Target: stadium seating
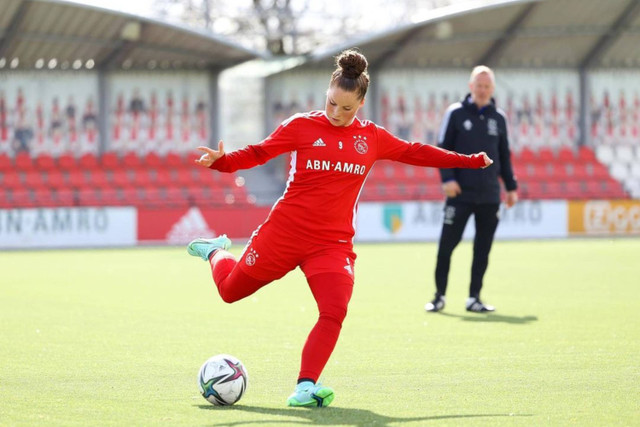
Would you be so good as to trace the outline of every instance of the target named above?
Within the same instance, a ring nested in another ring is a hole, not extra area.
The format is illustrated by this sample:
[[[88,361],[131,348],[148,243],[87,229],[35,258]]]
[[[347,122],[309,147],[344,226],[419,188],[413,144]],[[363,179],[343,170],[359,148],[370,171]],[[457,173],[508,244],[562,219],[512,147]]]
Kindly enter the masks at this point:
[[[17,169],[24,171],[30,169],[34,166],[33,160],[29,153],[23,151],[16,154],[14,160],[14,164]]]
[[[35,166],[40,170],[50,170],[56,168],[56,163],[54,158],[51,154],[44,153],[36,157],[34,161]]]
[[[566,199],[575,200],[591,198],[628,198],[629,196],[615,178],[623,176],[622,172],[612,172],[599,160],[595,152],[588,147],[573,148],[564,146],[557,149],[545,147],[535,151],[527,146],[516,152],[512,153],[513,165],[520,187],[519,191],[521,199]],[[443,200],[438,169],[417,167],[385,161],[377,163],[369,175],[360,199],[362,201],[433,200]],[[598,152],[600,156],[614,158],[614,150],[605,149]],[[626,164],[622,167],[625,172],[631,169],[632,165]],[[616,150],[626,156],[630,155],[628,151]],[[634,173],[640,174],[640,165]]]
[[[0,153],[0,172],[6,171],[12,169],[13,167],[13,161],[11,157],[9,157],[9,155],[5,153]]]
[[[69,154],[63,154],[57,158],[44,154],[32,158],[25,152],[14,158],[0,153],[0,206],[23,207],[46,206],[119,206],[123,205],[154,207],[218,206],[231,204],[242,205],[255,203],[255,197],[248,193],[243,180],[235,174],[220,173],[204,168],[194,167],[191,157],[169,152],[165,157],[152,152],[143,156],[130,152],[121,156],[113,151],[99,156],[88,152],[77,158]],[[528,146],[513,153],[514,167],[520,186],[520,196],[524,199],[552,199],[629,198],[629,192],[637,194],[640,190],[640,161],[636,147],[625,148],[606,146],[593,150],[587,147],[531,150]],[[418,167],[384,160],[377,163],[370,173],[360,196],[361,201],[443,200],[439,171],[435,168]],[[602,163],[608,159],[610,164]]]

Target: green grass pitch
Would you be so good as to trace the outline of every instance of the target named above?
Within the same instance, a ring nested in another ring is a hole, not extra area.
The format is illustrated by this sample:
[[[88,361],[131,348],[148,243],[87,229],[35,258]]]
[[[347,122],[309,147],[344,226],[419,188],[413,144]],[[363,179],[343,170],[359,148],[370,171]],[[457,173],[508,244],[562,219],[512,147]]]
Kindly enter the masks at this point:
[[[186,254],[185,247],[5,252],[0,253],[0,426],[24,425],[203,426],[335,425],[339,426],[476,425],[640,425],[640,239],[576,239],[495,243],[482,298],[497,307],[496,314],[470,314],[463,309],[469,282],[471,244],[465,241],[454,253],[447,304],[443,314],[424,313],[423,306],[432,297],[436,244],[357,245],[356,288],[338,345],[320,380],[337,391],[333,405],[323,409],[287,408],[284,404],[296,381],[301,347],[316,318],[316,307],[299,269],[243,301],[228,306],[216,295],[207,264]],[[213,407],[198,394],[196,372],[208,356],[225,352],[242,359],[250,374],[247,394],[233,407]]]

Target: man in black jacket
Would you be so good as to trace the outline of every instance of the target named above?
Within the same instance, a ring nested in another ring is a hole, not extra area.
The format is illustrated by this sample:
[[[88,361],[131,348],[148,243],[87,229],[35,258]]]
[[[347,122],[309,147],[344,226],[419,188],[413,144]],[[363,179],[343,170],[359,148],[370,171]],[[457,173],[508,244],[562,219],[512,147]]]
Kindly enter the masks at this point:
[[[500,177],[506,188],[506,207],[512,207],[518,200],[517,185],[511,163],[506,120],[504,113],[496,107],[492,97],[495,87],[494,71],[484,65],[473,68],[469,83],[470,92],[462,102],[452,104],[445,113],[438,138],[440,147],[466,154],[484,151],[494,160],[493,167],[484,169],[441,169],[442,189],[447,198],[445,204],[443,225],[439,243],[435,274],[436,290],[435,299],[424,306],[427,311],[436,312],[444,308],[448,277],[452,252],[460,241],[469,218],[473,213],[475,220],[475,230],[469,297],[466,303],[467,312],[490,312],[496,309],[482,302],[479,297],[488,263],[488,258],[499,219],[500,199]]]

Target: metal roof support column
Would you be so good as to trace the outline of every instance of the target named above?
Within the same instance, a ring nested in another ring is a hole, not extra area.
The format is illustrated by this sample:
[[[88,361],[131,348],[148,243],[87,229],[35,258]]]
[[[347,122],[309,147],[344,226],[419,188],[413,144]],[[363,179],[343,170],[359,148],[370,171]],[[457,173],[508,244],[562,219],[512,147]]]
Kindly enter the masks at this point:
[[[109,95],[109,91],[107,81],[107,73],[104,68],[97,71],[98,75],[98,98],[97,102],[98,108],[98,117],[97,117],[99,141],[98,150],[98,154],[102,155],[110,146],[108,131],[109,113],[108,103]]]
[[[210,136],[208,145],[213,148],[217,148],[218,141],[220,140],[220,119],[221,115],[220,108],[219,83],[220,69],[210,69],[208,74],[209,110]]]
[[[266,76],[264,80],[263,87],[263,129],[261,133],[261,137],[265,137],[273,130],[272,127],[275,122],[274,111],[274,80],[275,80],[273,76]]]
[[[578,146],[584,146],[589,145],[593,142],[590,140],[590,134],[589,130],[590,124],[589,112],[590,96],[590,83],[589,74],[586,68],[582,67],[579,70],[579,103],[580,107],[579,112],[579,135]]]
[[[369,106],[370,118],[373,121],[377,123],[381,123],[380,110],[379,106],[380,104],[380,92],[379,88],[380,82],[380,74],[377,70],[370,72],[370,79],[372,83],[370,87],[368,98],[366,102]]]

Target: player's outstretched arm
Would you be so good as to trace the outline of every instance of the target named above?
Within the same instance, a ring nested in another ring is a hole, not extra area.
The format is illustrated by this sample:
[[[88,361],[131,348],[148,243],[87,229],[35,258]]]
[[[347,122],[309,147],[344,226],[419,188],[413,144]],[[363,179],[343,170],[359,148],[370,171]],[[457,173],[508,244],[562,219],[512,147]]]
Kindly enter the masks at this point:
[[[479,152],[478,155],[482,155],[484,161],[485,167],[484,165],[483,169],[489,166],[493,163],[493,160],[490,158],[488,156],[485,152]]]
[[[218,144],[218,151],[208,147],[202,146],[197,147],[198,150],[204,152],[201,157],[195,160],[195,163],[201,166],[209,168],[214,162],[224,155],[224,149],[222,140],[220,140]]]

